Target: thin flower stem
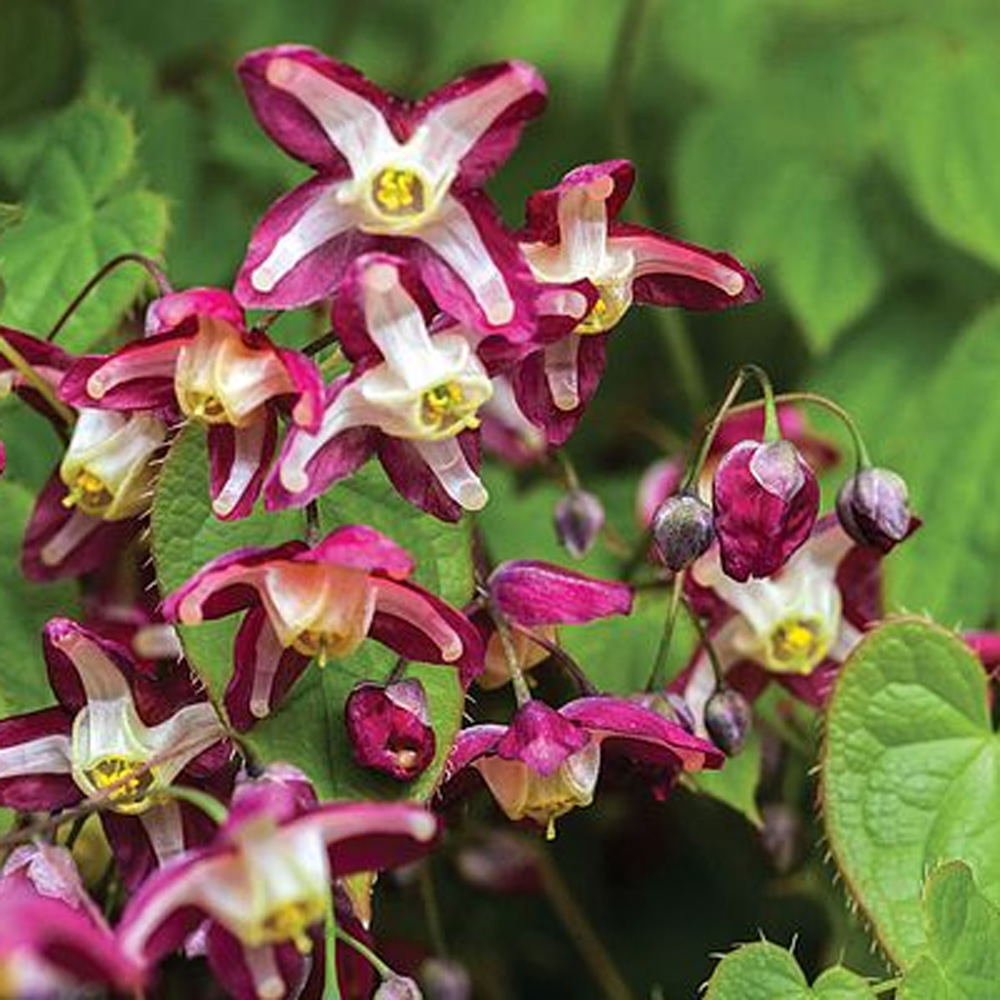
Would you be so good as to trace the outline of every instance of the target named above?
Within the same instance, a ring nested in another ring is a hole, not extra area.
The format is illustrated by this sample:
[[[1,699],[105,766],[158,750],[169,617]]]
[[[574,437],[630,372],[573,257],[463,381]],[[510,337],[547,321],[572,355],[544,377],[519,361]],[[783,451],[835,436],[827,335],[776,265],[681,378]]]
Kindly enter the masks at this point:
[[[341,933],[336,922],[335,909],[332,893],[327,902],[326,929],[325,967],[323,1000],[342,1000],[342,995],[340,989],[336,958],[336,942]]]
[[[571,655],[559,645],[546,639],[515,623],[511,623],[511,628],[549,653],[572,678],[577,685],[582,694],[589,696],[598,694],[598,690],[590,680],[582,668]]]
[[[487,609],[499,635],[517,703],[519,707],[528,703],[532,698],[529,688],[517,659],[516,652],[510,634],[510,626],[507,620],[494,601],[490,597],[487,601]]]
[[[313,340],[302,348],[302,353],[310,357],[319,353],[325,348],[338,342],[338,336],[336,332],[332,330]]]
[[[820,406],[837,417],[850,433],[855,450],[856,462],[858,469],[871,466],[871,459],[857,424],[845,409],[827,397],[811,392],[788,392],[775,395],[775,403],[806,403]],[[760,403],[749,403],[733,407],[729,413],[747,412]]]
[[[74,411],[63,403],[57,396],[54,390],[18,350],[4,336],[0,335],[0,354],[25,380],[41,397],[66,426],[72,427],[76,419]]]
[[[432,872],[430,858],[420,868],[419,880],[422,900],[432,945],[438,955],[443,958],[447,958],[449,954],[443,928],[443,924]]]
[[[173,799],[193,805],[214,821],[216,825],[221,826],[227,821],[227,811],[223,804],[212,796],[198,789],[186,786],[173,785],[164,788],[160,794]]]
[[[333,934],[336,939],[342,941],[363,958],[371,965],[383,980],[396,977],[397,973],[388,965],[370,948],[351,934],[338,926],[334,926]]]
[[[548,853],[539,852],[538,864],[543,888],[549,902],[593,977],[607,1000],[632,1000],[631,991],[600,938],[577,901]]]
[[[311,547],[315,546],[319,542],[321,533],[319,509],[317,502],[314,500],[306,504],[305,509],[305,532],[307,544]]]
[[[682,599],[685,572],[682,570],[675,575],[659,644],[653,666],[646,687],[646,691],[650,692],[662,686],[665,678],[665,673],[680,604]]]
[[[567,491],[576,491],[580,489],[580,481],[574,465],[569,457],[563,450],[555,451],[555,456],[560,466],[562,481],[564,486]]]
[[[683,598],[682,603],[688,615],[698,634],[699,639],[706,650],[711,664],[717,690],[722,690],[725,686],[724,673],[714,645],[708,635],[702,620],[688,601]]]
[[[68,321],[94,288],[112,272],[124,263],[134,263],[144,268],[149,276],[156,284],[160,295],[169,294],[173,289],[162,268],[152,259],[144,255],[136,253],[126,253],[113,258],[105,264],[91,277],[66,308],[47,335],[47,341],[53,341]]]

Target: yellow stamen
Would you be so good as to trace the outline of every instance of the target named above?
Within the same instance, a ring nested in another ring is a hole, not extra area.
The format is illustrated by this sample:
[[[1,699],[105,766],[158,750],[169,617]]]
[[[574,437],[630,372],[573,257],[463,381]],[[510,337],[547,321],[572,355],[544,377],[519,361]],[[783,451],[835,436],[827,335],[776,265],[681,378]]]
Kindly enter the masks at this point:
[[[186,393],[184,401],[184,406],[189,416],[208,424],[229,422],[223,403],[215,395],[195,392]]]
[[[803,617],[793,617],[784,620],[772,629],[768,639],[767,660],[772,669],[785,672],[809,674],[828,652],[829,641],[819,620]]]
[[[575,332],[582,335],[590,335],[606,332],[618,324],[631,304],[631,290],[628,284],[609,283],[605,284],[596,283],[598,298],[588,314],[575,328]]]
[[[67,494],[62,500],[62,505],[67,508],[78,507],[85,513],[94,516],[101,516],[113,502],[113,496],[99,477],[86,470],[81,470],[76,476],[74,482],[70,484]]]
[[[259,944],[289,942],[293,943],[301,954],[308,954],[312,951],[313,943],[308,934],[309,928],[323,919],[325,915],[325,905],[322,899],[313,898],[294,900],[281,904],[269,913],[260,921],[258,932]]]
[[[108,800],[114,811],[127,815],[145,812],[152,804],[150,793],[155,783],[155,777],[144,761],[134,760],[118,755],[110,755],[100,759],[83,773],[98,793],[108,792]]]
[[[450,381],[426,390],[421,396],[421,418],[426,427],[437,435],[456,434],[467,428],[474,429],[480,427],[481,421],[476,414],[477,407],[466,396],[460,384],[454,381]]]
[[[388,167],[380,171],[375,177],[372,183],[372,199],[379,212],[387,217],[398,218],[417,216],[423,212],[425,205],[425,184],[419,174],[411,169]]]

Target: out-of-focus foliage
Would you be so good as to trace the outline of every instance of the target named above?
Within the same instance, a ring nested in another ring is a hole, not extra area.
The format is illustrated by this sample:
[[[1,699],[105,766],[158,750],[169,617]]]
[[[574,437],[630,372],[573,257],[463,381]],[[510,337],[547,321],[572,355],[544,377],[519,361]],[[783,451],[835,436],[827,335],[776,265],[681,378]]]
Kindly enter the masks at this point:
[[[858,420],[877,462],[901,471],[928,526],[889,562],[896,606],[930,611],[947,625],[988,626],[1000,613],[1000,538],[992,500],[998,494],[1000,345],[996,305],[1000,259],[1000,6],[989,0],[930,5],[901,0],[519,0],[490,4],[470,0],[4,0],[0,4],[0,291],[0,321],[43,333],[98,264],[127,249],[161,255],[176,286],[230,283],[255,220],[277,195],[307,174],[260,133],[245,104],[232,67],[247,49],[287,41],[314,44],[404,95],[415,96],[478,63],[516,56],[536,63],[551,85],[545,124],[533,126],[492,190],[510,224],[519,224],[525,196],[580,163],[624,155],[636,161],[640,180],[625,217],[732,252],[760,275],[766,301],[735,313],[669,319],[635,309],[611,338],[607,379],[568,451],[607,509],[613,547],[635,545],[634,488],[645,464],[691,439],[740,362],[758,360],[776,375],[779,390],[812,385],[839,400]],[[837,894],[819,888],[814,829],[804,819],[802,864],[790,874],[773,877],[750,824],[707,799],[683,794],[641,832],[612,805],[567,819],[560,831],[561,862],[611,949],[640,981],[662,980],[665,996],[687,996],[709,975],[708,953],[764,927],[775,941],[803,932],[797,956],[808,970],[848,957],[851,968],[876,970]],[[441,902],[461,949],[479,956],[498,996],[584,993],[566,953],[538,943],[562,939],[534,904],[498,903],[475,929],[460,918],[482,899],[449,886]],[[486,477],[494,498],[480,521],[492,558],[562,558],[550,527],[557,490],[542,471],[514,475],[497,468]],[[665,593],[642,594],[631,628],[607,621],[566,633],[565,642],[604,688],[625,693],[641,685],[658,641]],[[806,782],[782,788],[767,728],[744,757],[702,785],[756,822],[759,802],[777,796],[810,814],[814,789]],[[153,534],[192,550],[163,560],[178,575],[236,540],[203,537],[205,483],[187,480],[187,467],[178,473],[178,503],[160,497]],[[27,485],[36,491],[54,460],[39,424],[5,409],[1,417],[9,453],[5,531],[17,533],[27,512]],[[126,268],[103,285],[67,329],[66,346],[90,349],[118,330],[141,278]],[[212,651],[228,651],[232,627],[202,628],[204,669],[212,680]],[[25,691],[0,691],[4,708],[33,707],[41,669],[25,670]],[[274,325],[276,339],[300,343],[308,316]],[[28,619],[0,608],[9,641],[19,645]],[[524,977],[512,985],[489,945],[497,942]],[[689,629],[674,646],[671,666],[680,670],[695,638]],[[608,552],[599,545],[581,568],[609,574]],[[433,551],[394,522],[432,574]],[[809,996],[797,967],[785,956],[778,971]],[[918,872],[907,902],[914,915],[925,862],[907,858]],[[774,729],[795,730],[796,718],[774,711]],[[0,577],[14,581],[17,567],[4,564]],[[25,663],[41,663],[24,639]],[[448,595],[467,597],[467,578]],[[839,746],[832,726],[829,768]]]

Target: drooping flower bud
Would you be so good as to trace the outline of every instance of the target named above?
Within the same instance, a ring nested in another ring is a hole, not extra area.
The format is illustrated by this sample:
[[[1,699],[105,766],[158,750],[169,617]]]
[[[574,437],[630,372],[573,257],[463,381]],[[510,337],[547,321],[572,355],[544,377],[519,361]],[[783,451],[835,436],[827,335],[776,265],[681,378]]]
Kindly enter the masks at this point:
[[[816,520],[819,504],[819,489],[815,475],[790,441],[781,439],[773,442],[741,441],[724,455],[715,474],[713,486],[713,504],[722,565],[726,574],[740,583],[752,577],[767,577],[779,570],[807,539]]]
[[[572,489],[563,496],[556,505],[554,516],[554,525],[559,542],[571,556],[578,559],[583,558],[592,547],[605,523],[605,513],[602,503],[595,495],[580,489]]]
[[[424,772],[434,758],[436,747],[435,733],[431,725],[426,696],[422,684],[417,679],[406,679],[388,685],[366,682],[356,685],[348,697],[345,707],[345,719],[355,759],[361,766],[377,770],[399,781],[410,781]]]
[[[710,547],[715,535],[712,512],[708,505],[694,494],[685,492],[667,498],[659,507],[653,519],[652,526],[653,537],[657,551],[669,569],[675,573],[683,569],[704,553]]]
[[[728,687],[717,690],[707,701],[704,711],[704,723],[709,735],[715,744],[729,757],[736,756],[743,748],[751,730],[751,708],[745,697],[737,691]]]
[[[408,977],[394,976],[384,979],[374,995],[373,1000],[423,1000],[423,995],[416,982]]]
[[[456,960],[440,958],[429,958],[420,967],[419,978],[427,1000],[469,1000],[472,996],[472,984],[470,975],[466,967]]]
[[[906,537],[910,529],[911,518],[905,481],[896,473],[887,469],[869,467],[863,469],[844,483],[838,493],[836,507],[840,523],[846,533],[859,544],[873,546],[885,554]]]

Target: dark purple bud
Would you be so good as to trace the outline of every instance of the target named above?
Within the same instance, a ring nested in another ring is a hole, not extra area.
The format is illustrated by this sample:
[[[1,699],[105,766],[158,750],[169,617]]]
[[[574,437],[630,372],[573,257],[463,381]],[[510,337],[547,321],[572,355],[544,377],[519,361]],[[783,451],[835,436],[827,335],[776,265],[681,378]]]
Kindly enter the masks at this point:
[[[780,874],[787,874],[803,859],[806,847],[802,817],[797,810],[783,803],[770,803],[763,806],[761,812],[763,823],[761,834],[761,842],[775,869]]]
[[[528,892],[537,890],[541,884],[537,848],[534,841],[518,834],[505,831],[488,831],[480,837],[464,845],[457,854],[456,863],[460,874],[471,884],[479,888],[499,892]]]
[[[393,976],[384,979],[374,995],[373,1000],[423,1000],[423,994],[415,981],[407,977]]]
[[[666,499],[657,510],[652,523],[653,536],[657,551],[667,567],[676,573],[691,564],[709,548],[715,536],[712,512],[708,505],[692,493],[681,493]]]
[[[421,683],[415,679],[406,679],[386,685],[364,682],[356,685],[348,697],[345,707],[345,720],[355,759],[360,765],[380,771],[399,781],[409,781],[421,774],[434,759],[436,748],[435,734],[431,725],[425,692]]]
[[[454,960],[439,958],[429,958],[420,967],[419,978],[427,1000],[469,1000],[472,996],[472,984],[470,975],[465,966]]]
[[[743,748],[749,735],[751,726],[751,708],[745,697],[733,688],[723,688],[715,692],[707,701],[704,711],[704,719],[705,727],[714,743],[729,757],[737,755]]]
[[[578,489],[573,489],[564,495],[556,505],[554,515],[555,530],[560,543],[572,557],[579,559],[586,555],[596,540],[605,522],[605,512],[600,500],[591,493]]]
[[[729,450],[720,461],[713,482],[713,503],[723,571],[733,579],[743,582],[752,577],[767,577],[778,571],[809,537],[819,510],[819,488],[815,475],[790,441],[782,439],[772,442],[742,441]]]
[[[840,523],[846,533],[857,543],[875,547],[885,554],[908,535],[911,522],[907,489],[904,479],[890,470],[870,467],[863,469],[844,483],[838,493],[836,507]]]

